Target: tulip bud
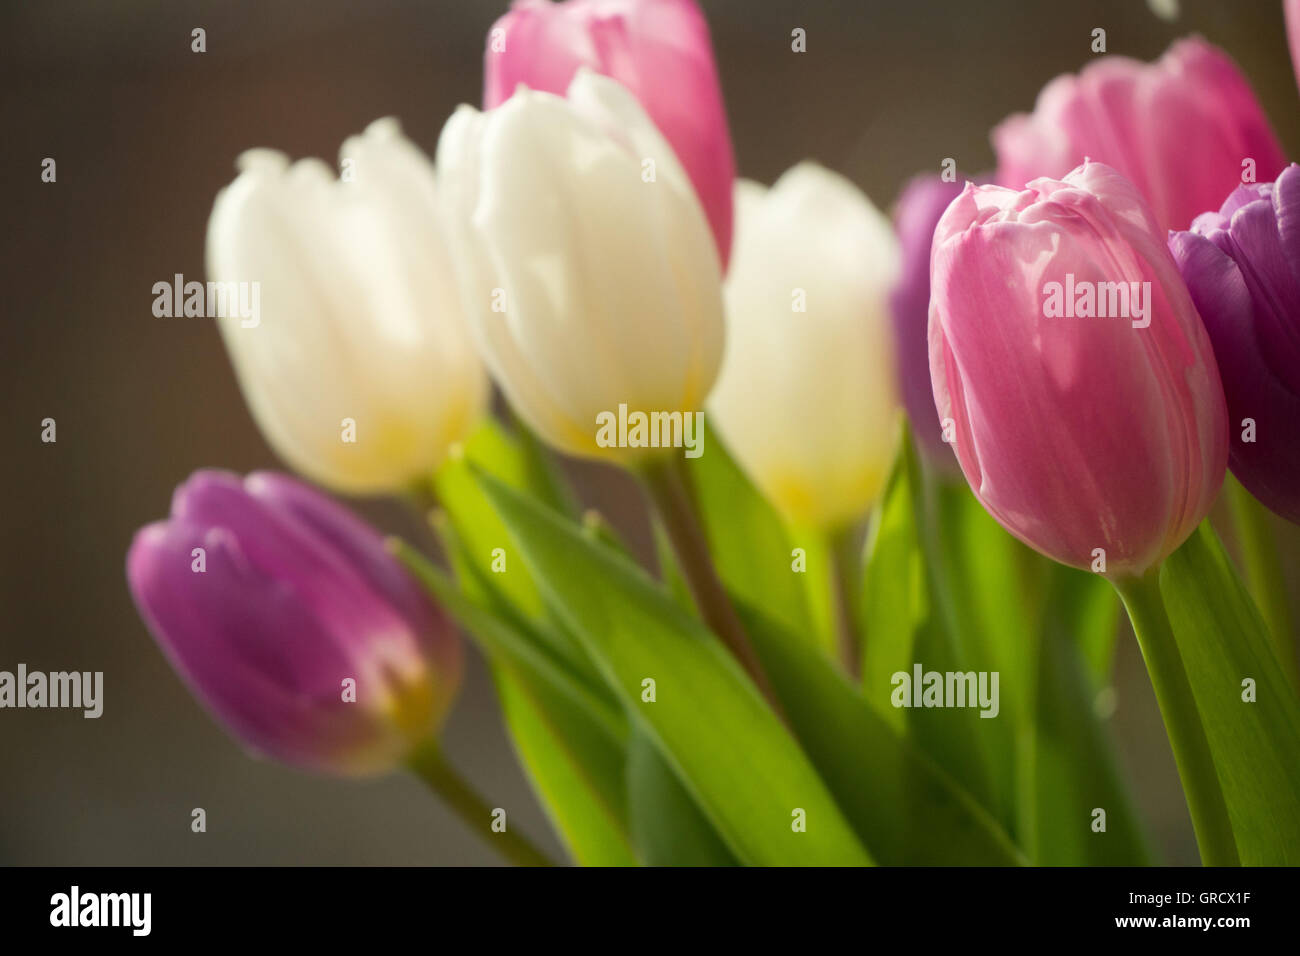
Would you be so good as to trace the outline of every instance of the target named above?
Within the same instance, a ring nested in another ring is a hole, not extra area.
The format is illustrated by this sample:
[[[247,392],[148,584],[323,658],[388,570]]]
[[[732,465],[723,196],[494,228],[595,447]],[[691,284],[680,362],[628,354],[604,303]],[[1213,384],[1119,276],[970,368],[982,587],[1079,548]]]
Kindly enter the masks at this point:
[[[1076,75],[1060,75],[1041,90],[1032,115],[1016,114],[993,130],[999,182],[1016,190],[1035,177],[1060,177],[1088,158],[1111,165],[1134,184],[1149,203],[1162,229],[1185,229],[1198,213],[1216,207],[1236,183],[1273,179],[1283,167],[1284,155],[1250,86],[1227,54],[1196,36],[1175,42],[1160,60],[1150,64],[1119,56],[1101,57]]]
[[[1300,168],[1292,163],[1275,182],[1238,187],[1218,211],[1198,216],[1190,231],[1175,233],[1168,242],[1212,341],[1226,396],[1230,429],[1230,467],[1244,486],[1271,510],[1293,522],[1300,523],[1300,228]]]
[[[455,273],[439,222],[432,165],[400,132],[395,120],[380,120],[342,146],[343,180],[339,181],[316,159],[289,165],[284,155],[268,150],[253,150],[240,157],[241,175],[217,196],[207,234],[208,277],[215,281],[256,281],[261,289],[261,319],[254,328],[224,321],[219,325],[246,400],[267,441],[291,466],[322,484],[352,494],[396,491],[431,472],[452,445],[465,437],[486,405],[487,379],[464,320]]]
[[[949,446],[943,440],[943,428],[936,411],[930,377],[928,339],[927,335],[930,297],[930,258],[934,231],[947,206],[962,193],[961,183],[945,181],[936,175],[922,175],[913,178],[906,186],[896,205],[894,219],[901,252],[901,275],[890,296],[896,358],[902,398],[920,449],[927,461],[946,472],[956,473],[956,461]]]
[[[485,62],[484,109],[493,109],[512,96],[520,85],[563,96],[581,66],[617,80],[634,95],[676,153],[704,207],[725,270],[732,241],[732,186],[735,174],[733,150],[707,23],[694,0],[569,0],[560,4],[544,0],[516,0],[510,11],[496,22],[489,34]]]
[[[1036,179],[1023,191],[970,184],[942,217],[934,238],[930,335],[931,373],[939,415],[955,421],[955,452],[975,495],[1004,527],[1030,546],[1062,563],[1119,577],[1146,572],[1179,546],[1207,513],[1223,481],[1227,454],[1227,424],[1223,393],[1210,342],[1150,210],[1132,185],[1107,165],[1086,163],[1060,180]]]
[[[717,373],[724,331],[719,264],[703,212],[675,155],[629,92],[614,81],[582,69],[564,98],[523,90],[487,114],[462,105],[445,126],[438,148],[438,173],[450,207],[464,295],[487,364],[517,412],[547,442],[571,454],[627,463],[661,450],[610,444],[601,424],[625,406],[628,413],[680,413],[683,417],[701,408]]]
[[[310,487],[275,473],[253,473],[243,480],[227,472],[199,471],[175,491],[170,518],[137,532],[127,558],[127,578],[138,608],[172,665],[217,719],[251,750],[296,766],[350,775],[378,773],[395,767],[440,727],[459,686],[463,648],[447,618],[433,606],[367,525]]]
[[[744,470],[791,524],[831,529],[865,514],[879,493],[892,465],[899,410],[886,299],[900,268],[897,244],[889,221],[849,180],[807,161],[786,172],[771,189],[742,179],[736,189],[737,226],[734,261],[726,282],[727,342],[722,372],[709,403],[710,416]]]

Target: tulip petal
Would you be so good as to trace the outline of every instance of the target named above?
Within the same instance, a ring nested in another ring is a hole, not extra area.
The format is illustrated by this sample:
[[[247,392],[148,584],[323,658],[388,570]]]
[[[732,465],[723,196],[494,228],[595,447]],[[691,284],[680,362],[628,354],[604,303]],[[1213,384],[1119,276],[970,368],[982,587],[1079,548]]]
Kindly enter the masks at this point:
[[[1256,335],[1257,309],[1250,288],[1237,263],[1206,238],[1188,231],[1172,235],[1169,243],[1213,343],[1227,399],[1230,434],[1230,461],[1233,472],[1246,488],[1270,508],[1293,522],[1300,523],[1300,456],[1296,422],[1300,422],[1300,397],[1269,371],[1269,357]]]
[[[632,93],[669,143],[685,169],[705,212],[724,270],[730,254],[732,231],[732,185],[735,175],[734,156],[707,23],[695,0],[571,0],[559,4],[544,0],[521,0],[491,28],[485,60],[484,109],[495,109],[522,87],[564,96],[575,76],[585,67],[612,78]]]
[[[1012,534],[1058,561],[1087,568],[1102,548],[1109,574],[1145,570],[1178,546],[1207,512],[1220,485],[1227,454],[1222,393],[1207,337],[1147,205],[1132,185],[1103,164],[1087,163],[1060,180],[1035,179],[1025,191],[969,186],[948,208],[938,226],[932,257],[930,352],[935,401],[941,417],[953,419],[957,431],[956,452],[968,480],[982,503]],[[1143,315],[1115,311],[1149,290]],[[1075,297],[1075,288],[1094,294],[1093,308]]]
[[[1294,375],[1300,363],[1300,285],[1295,280],[1283,246],[1272,204],[1263,199],[1244,205],[1233,213],[1228,234],[1232,247],[1232,256],[1255,304],[1253,330],[1266,363],[1279,376]]]
[[[1284,155],[1245,77],[1224,52],[1195,36],[1175,42],[1158,62],[1148,64],[1112,54],[1099,58],[1076,75],[1058,76],[1041,91],[1032,114],[1009,117],[991,135],[998,156],[999,182],[1015,188],[1039,176],[1060,177],[1087,158],[1112,166],[1137,187],[1164,228],[1185,229],[1199,213],[1218,208],[1226,194],[1240,181],[1248,159],[1258,179],[1272,179],[1283,168]]]
[[[347,655],[314,639],[322,623],[291,588],[256,571],[230,533],[177,521],[142,529],[128,557],[128,576],[142,613],[166,654],[191,689],[233,733],[256,750],[296,764],[323,767],[332,763],[338,753],[371,751],[376,741],[340,698],[342,678],[359,676]],[[206,570],[201,574],[191,571],[191,550],[197,546],[206,549]],[[372,753],[377,764],[388,761],[388,754]]]

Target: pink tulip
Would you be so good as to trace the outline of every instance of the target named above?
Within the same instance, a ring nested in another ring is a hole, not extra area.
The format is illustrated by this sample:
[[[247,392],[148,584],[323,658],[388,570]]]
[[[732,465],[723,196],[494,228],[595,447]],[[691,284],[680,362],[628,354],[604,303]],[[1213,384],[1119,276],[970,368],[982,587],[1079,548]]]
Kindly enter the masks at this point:
[[[519,85],[563,96],[579,67],[586,66],[618,81],[632,92],[676,152],[692,183],[708,218],[724,269],[729,259],[732,233],[732,194],[735,171],[733,150],[707,24],[694,0],[570,0],[561,4],[543,0],[516,0],[510,11],[496,22],[489,34],[485,59],[484,109],[492,109],[510,97]]]
[[[998,159],[998,182],[1014,189],[1039,176],[1059,177],[1088,158],[1111,165],[1140,189],[1163,229],[1186,229],[1198,213],[1218,208],[1229,193],[1244,181],[1272,181],[1284,167],[1284,154],[1250,86],[1227,54],[1196,36],[1176,42],[1159,61],[1149,64],[1121,56],[1104,56],[1075,75],[1059,75],[1040,92],[1033,113],[1010,116],[991,134]]]
[[[940,419],[953,421],[959,463],[978,499],[1007,530],[1035,549],[1065,564],[1121,577],[1146,571],[1178,547],[1207,513],[1224,477],[1227,457],[1227,421],[1224,395],[1209,339],[1166,245],[1165,234],[1135,187],[1108,166],[1089,161],[1060,180],[1037,179],[1022,191],[970,184],[944,214],[934,235],[929,333],[931,374]]]

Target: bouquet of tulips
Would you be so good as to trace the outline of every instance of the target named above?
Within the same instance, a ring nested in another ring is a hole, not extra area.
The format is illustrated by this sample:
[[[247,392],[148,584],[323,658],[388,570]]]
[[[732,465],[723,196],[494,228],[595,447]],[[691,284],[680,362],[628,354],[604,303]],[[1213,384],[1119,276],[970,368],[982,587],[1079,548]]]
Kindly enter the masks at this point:
[[[342,145],[338,179],[325,164],[254,149],[216,200],[206,241],[210,280],[261,283],[261,321],[220,326],[253,419],[292,469],[335,493],[406,496],[430,522],[437,549],[386,538],[322,492],[284,474],[199,471],[177,490],[168,519],[140,530],[126,560],[130,589],[163,651],[215,717],[252,751],[310,770],[352,775],[414,771],[509,861],[548,863],[502,808],[469,785],[442,754],[438,732],[456,696],[467,637],[487,659],[517,755],[572,862],[597,865],[1140,864],[1154,861],[1106,727],[1120,606],[1128,612],[1159,706],[1205,864],[1300,863],[1300,721],[1293,619],[1273,536],[1300,519],[1300,168],[1289,166],[1239,66],[1207,41],[1189,37],[1152,64],[1107,54],[1045,87],[1035,108],[995,128],[996,171],[964,180],[947,167],[907,185],[890,220],[844,177],[805,161],[768,187],[738,178],[706,22],[693,0],[519,0],[487,36],[484,110],[463,106],[446,121],[432,162],[387,118]],[[654,568],[644,568],[602,515],[577,509],[556,453],[628,469],[643,487],[658,547]],[[1235,544],[1231,558],[1207,516],[1223,494],[1215,520]]]

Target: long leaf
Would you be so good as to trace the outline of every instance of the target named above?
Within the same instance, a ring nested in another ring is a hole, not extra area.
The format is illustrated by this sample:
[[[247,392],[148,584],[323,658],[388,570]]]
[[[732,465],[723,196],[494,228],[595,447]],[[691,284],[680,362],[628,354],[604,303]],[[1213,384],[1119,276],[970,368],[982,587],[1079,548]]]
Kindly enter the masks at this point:
[[[447,514],[453,530],[464,549],[464,553],[478,580],[489,581],[522,613],[540,619],[544,612],[542,601],[526,568],[511,566],[518,556],[513,554],[509,534],[481,492],[472,474],[474,466],[488,471],[515,487],[526,488],[536,469],[519,447],[494,420],[487,419],[464,444],[463,453],[446,461],[434,477],[434,486],[440,505]]]
[[[526,432],[515,440],[490,419],[473,434],[462,455],[445,464],[434,481],[445,517],[437,529],[469,602],[441,587],[440,599],[486,646],[511,738],[536,794],[575,860],[583,864],[620,865],[637,862],[631,847],[624,788],[627,718],[576,642],[546,608],[528,570],[496,512],[479,487],[470,469],[480,467],[560,508],[569,500],[550,461]],[[425,568],[426,583],[439,587]]]
[[[603,726],[619,739],[626,737],[626,718],[603,684],[596,687],[589,685],[582,674],[576,673],[550,651],[547,646],[509,620],[464,595],[445,574],[412,548],[396,539],[390,539],[390,546],[436,601],[483,649],[489,660],[505,660],[517,674],[534,684],[540,684],[581,706],[590,718]]]
[[[592,866],[635,865],[639,862],[630,842],[630,825],[622,782],[626,773],[624,749],[566,698],[550,693],[544,684],[519,679],[509,667],[499,666],[493,668],[504,713],[521,759],[542,796],[544,806],[577,863]]]
[[[708,453],[687,461],[686,469],[718,573],[728,590],[763,608],[800,640],[814,640],[819,632],[808,601],[809,586],[801,579],[805,576],[792,571],[794,543],[774,509],[746,477],[715,432],[710,432]]]
[[[897,729],[909,728],[916,742],[988,809],[1034,862],[1123,864],[1146,863],[1149,857],[1109,741],[1092,707],[1099,686],[1080,660],[1080,648],[1108,653],[1116,630],[1117,600],[1104,580],[1054,565],[1012,538],[981,507],[965,485],[925,484],[909,438],[905,436],[868,551],[863,606],[868,643],[865,689],[880,714]],[[906,710],[890,707],[890,674],[911,671],[914,661],[922,662],[926,670],[996,671],[1000,677],[1000,710],[996,719],[984,720],[968,709]],[[1108,835],[1094,834],[1089,826],[1095,806],[1108,810]]]
[[[866,696],[882,711],[893,704],[892,674],[901,671],[910,675],[918,664],[926,672],[950,673],[991,672],[999,670],[973,639],[970,605],[953,585],[965,571],[961,537],[953,538],[942,510],[942,490],[927,486],[910,432],[904,427],[890,492],[894,500],[885,502],[883,511],[892,513],[892,523],[882,524],[874,548],[898,564],[886,570],[878,552],[866,573],[885,575],[886,581],[873,583],[868,576],[868,603],[895,582],[896,586],[919,589],[907,602],[887,604],[885,611],[909,615],[897,623],[901,636],[891,636],[889,618],[868,621],[867,656],[870,680],[863,685]],[[1013,822],[1008,786],[1013,778],[1010,742],[1014,732],[1005,714],[988,720],[974,707],[906,707],[903,718],[910,737],[1009,831]],[[872,649],[876,641],[895,643],[886,663],[897,670],[883,673],[879,662],[872,664]]]
[[[654,866],[735,866],[735,859],[669,765],[664,761],[652,740],[642,731],[634,728],[628,747],[626,780],[628,805],[633,841],[645,863]]]
[[[509,528],[549,603],[563,616],[605,676],[740,863],[756,865],[857,865],[872,862],[806,757],[744,673],[712,634],[676,604],[636,566],[584,538],[578,529],[486,474],[480,481]],[[654,680],[655,700],[644,698],[647,680]]]
[[[1095,679],[1085,658],[1086,649],[1105,642],[1093,635],[1094,630],[1115,631],[1117,610],[1113,589],[1099,576],[1057,565],[1052,566],[1038,655],[1036,720],[1032,754],[1032,814],[1025,839],[1032,859],[1041,865],[1149,865],[1152,861],[1148,842],[1116,759],[1110,736],[1092,706],[1096,697]],[[1099,808],[1106,812],[1106,830],[1093,831],[1093,812]]]
[[[818,650],[791,638],[775,621],[743,603],[739,608],[766,672],[770,675],[793,728],[850,822],[878,861],[887,865],[1015,865],[1026,862],[996,821],[939,766],[890,725]]]
[[[1160,576],[1161,589],[1223,789],[1241,862],[1252,865],[1300,865],[1300,702],[1286,678],[1261,618],[1209,523],[1205,522],[1165,563]]]
[[[912,495],[907,453],[900,453],[887,484],[872,532],[867,541],[861,599],[859,606],[860,627],[866,636],[863,685],[876,691],[867,696],[888,724],[901,733],[907,728],[905,710],[891,706],[888,692],[892,675],[898,672],[911,672],[917,635],[932,615],[915,515],[916,505]]]

